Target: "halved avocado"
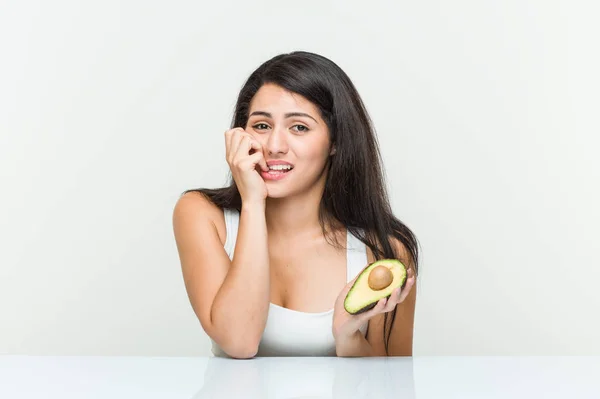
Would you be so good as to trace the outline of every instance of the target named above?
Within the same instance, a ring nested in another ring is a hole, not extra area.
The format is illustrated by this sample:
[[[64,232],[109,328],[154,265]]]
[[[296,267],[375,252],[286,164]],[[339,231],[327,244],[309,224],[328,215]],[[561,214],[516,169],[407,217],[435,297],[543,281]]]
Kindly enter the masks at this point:
[[[383,259],[370,264],[362,271],[349,291],[344,302],[344,306],[347,312],[351,314],[359,314],[373,308],[379,300],[385,297],[390,297],[394,289],[400,287],[404,287],[407,277],[407,270],[404,264],[396,259]]]

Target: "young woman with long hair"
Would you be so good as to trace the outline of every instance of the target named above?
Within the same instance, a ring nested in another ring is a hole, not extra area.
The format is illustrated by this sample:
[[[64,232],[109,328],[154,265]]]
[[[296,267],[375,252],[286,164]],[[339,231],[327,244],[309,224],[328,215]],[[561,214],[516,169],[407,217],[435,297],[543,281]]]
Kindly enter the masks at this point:
[[[224,134],[227,161],[231,174],[230,184],[222,188],[204,188],[189,190],[182,194],[175,206],[173,217],[174,232],[186,288],[193,309],[202,327],[212,340],[213,355],[240,358],[264,356],[412,356],[412,349],[419,251],[416,236],[393,214],[386,191],[383,167],[374,128],[356,88],[343,70],[325,56],[303,51],[276,55],[262,64],[250,75],[239,93],[231,126]],[[353,316],[344,310],[343,301],[355,278],[366,265],[383,258],[400,260],[408,269],[406,285],[368,311]]]

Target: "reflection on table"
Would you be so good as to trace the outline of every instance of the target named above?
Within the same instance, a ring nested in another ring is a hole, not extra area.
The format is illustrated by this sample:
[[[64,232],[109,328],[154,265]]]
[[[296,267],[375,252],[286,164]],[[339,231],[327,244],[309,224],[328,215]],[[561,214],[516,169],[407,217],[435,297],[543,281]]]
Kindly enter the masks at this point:
[[[246,360],[239,360],[216,358],[209,358],[204,378],[204,385],[192,399],[217,398],[275,398],[279,399],[306,398],[382,398],[390,396],[400,399],[411,399],[415,398],[412,358],[366,358],[362,359],[346,358],[309,358],[258,358]]]

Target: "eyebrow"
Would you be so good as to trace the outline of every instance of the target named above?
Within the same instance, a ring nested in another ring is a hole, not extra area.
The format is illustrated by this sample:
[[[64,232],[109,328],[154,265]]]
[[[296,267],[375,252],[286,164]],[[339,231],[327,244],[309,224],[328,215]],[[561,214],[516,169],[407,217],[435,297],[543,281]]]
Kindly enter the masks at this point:
[[[318,121],[310,115],[306,113],[298,112],[290,112],[292,113],[287,113],[283,116],[286,118],[297,117],[307,117],[312,119],[317,123],[319,122]],[[272,118],[272,114],[268,112],[262,111],[253,111],[249,116],[257,115],[266,116],[264,117]]]

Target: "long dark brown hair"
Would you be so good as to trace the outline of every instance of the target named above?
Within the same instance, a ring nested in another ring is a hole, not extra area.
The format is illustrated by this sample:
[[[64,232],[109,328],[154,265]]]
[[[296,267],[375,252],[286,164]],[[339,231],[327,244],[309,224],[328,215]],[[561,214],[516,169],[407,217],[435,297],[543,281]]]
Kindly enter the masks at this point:
[[[393,215],[386,189],[384,168],[374,127],[360,96],[347,74],[335,63],[323,56],[305,51],[296,51],[275,56],[258,67],[245,82],[238,96],[231,127],[246,127],[251,100],[261,86],[267,83],[273,83],[291,92],[299,94],[315,104],[328,127],[331,141],[337,151],[328,161],[329,166],[323,195],[320,203],[319,220],[325,234],[327,221],[337,220],[372,250],[375,259],[392,258],[412,263],[418,275],[419,255],[418,240],[411,230]],[[225,208],[241,210],[241,197],[230,171],[228,187],[214,189],[204,188],[188,190],[202,193],[221,209]],[[384,337],[385,349],[388,354],[390,332],[396,316],[396,309],[384,315]],[[407,250],[411,259],[404,259],[403,255],[396,252],[390,241],[392,237],[398,239]]]

